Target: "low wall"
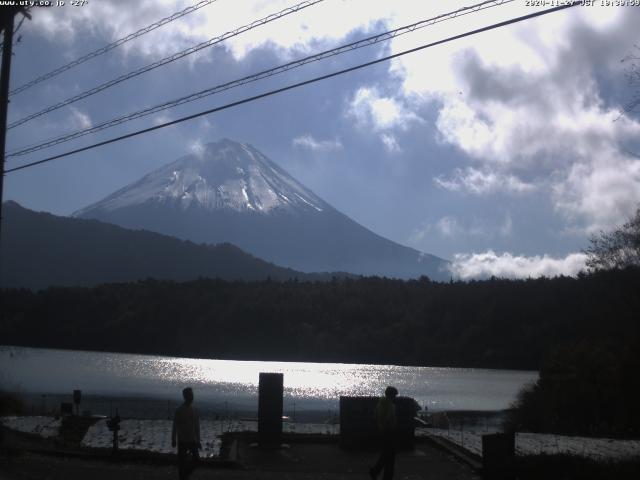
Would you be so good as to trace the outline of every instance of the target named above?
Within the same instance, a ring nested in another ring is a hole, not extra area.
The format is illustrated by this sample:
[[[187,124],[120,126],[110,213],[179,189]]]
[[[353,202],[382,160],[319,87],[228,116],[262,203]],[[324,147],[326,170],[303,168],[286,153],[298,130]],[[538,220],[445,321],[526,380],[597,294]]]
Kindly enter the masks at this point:
[[[376,422],[375,410],[380,397],[352,397],[340,396],[340,444],[346,448],[370,448],[375,447],[379,444],[380,434]],[[397,429],[397,443],[400,449],[412,449],[414,445],[415,421],[418,406],[414,399],[409,397],[397,397],[395,401],[396,405]]]

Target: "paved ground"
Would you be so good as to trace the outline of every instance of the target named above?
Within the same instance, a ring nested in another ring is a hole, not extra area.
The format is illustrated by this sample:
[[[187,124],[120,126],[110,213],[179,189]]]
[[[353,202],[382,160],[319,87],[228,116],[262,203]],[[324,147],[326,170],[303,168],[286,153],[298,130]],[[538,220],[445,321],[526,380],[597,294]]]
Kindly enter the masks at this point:
[[[334,443],[305,443],[291,445],[285,449],[266,451],[253,448],[248,444],[239,444],[237,451],[238,464],[234,467],[204,466],[191,475],[193,480],[219,479],[242,480],[312,480],[345,480],[368,479],[368,468],[376,459],[376,452],[350,452],[342,450]],[[125,480],[177,479],[177,470],[173,465],[144,463],[117,463],[104,460],[93,460],[44,454],[22,453],[0,460],[0,480],[29,480],[33,479],[52,480],[105,480],[110,479]],[[398,454],[395,480],[431,479],[436,480],[480,480],[470,469],[450,455],[428,444],[421,444],[414,451]]]

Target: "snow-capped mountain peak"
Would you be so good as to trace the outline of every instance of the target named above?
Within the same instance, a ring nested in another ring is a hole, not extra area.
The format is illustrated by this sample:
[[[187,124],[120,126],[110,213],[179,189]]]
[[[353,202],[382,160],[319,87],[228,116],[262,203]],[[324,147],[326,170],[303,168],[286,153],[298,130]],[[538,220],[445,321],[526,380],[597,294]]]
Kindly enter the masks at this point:
[[[129,206],[151,203],[176,205],[183,209],[198,207],[210,210],[230,210],[241,212],[269,213],[276,210],[314,210],[320,213],[328,207],[325,202],[303,186],[252,146],[225,139],[205,146],[197,152],[183,157],[145,176],[137,182],[118,191],[101,201],[73,214],[80,217],[86,211],[97,209],[109,211]]]

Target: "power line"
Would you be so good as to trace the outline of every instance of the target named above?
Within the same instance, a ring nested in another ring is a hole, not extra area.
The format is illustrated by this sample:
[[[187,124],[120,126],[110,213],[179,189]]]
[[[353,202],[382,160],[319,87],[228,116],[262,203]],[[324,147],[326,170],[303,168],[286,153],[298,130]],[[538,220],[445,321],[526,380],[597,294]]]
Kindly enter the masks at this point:
[[[84,55],[81,57],[38,77],[33,80],[14,89],[8,94],[13,95],[22,92],[44,81],[52,78],[91,59],[106,53],[134,39],[182,17],[199,9],[217,1],[218,0],[202,0],[196,4],[182,10],[140,29],[96,50]]]
[[[211,87],[170,101],[106,121],[84,129],[26,146],[12,151],[7,154],[7,158],[21,156],[76,139],[89,134],[98,132],[114,126],[194,101],[234,88],[286,72],[304,65],[389,40],[425,27],[497,6],[512,2],[516,0],[487,0],[480,3],[407,25],[309,56],[238,79]]]
[[[9,173],[35,166],[78,153],[116,142],[146,133],[234,107],[307,85],[388,61],[402,56],[473,35],[555,12],[580,5],[578,1],[511,19],[426,44],[394,54],[348,68],[283,87],[207,110],[158,125],[133,132],[117,137],[40,160],[6,170]]]
[[[89,90],[30,115],[16,121],[8,125],[8,129],[14,128],[36,118],[83,99],[130,79],[157,68],[173,62],[179,59],[203,49],[214,45],[253,29],[281,18],[290,14],[295,13],[303,9],[321,2],[325,0],[306,0],[300,3],[276,13],[272,14],[231,31],[169,56],[131,72],[99,85]]]

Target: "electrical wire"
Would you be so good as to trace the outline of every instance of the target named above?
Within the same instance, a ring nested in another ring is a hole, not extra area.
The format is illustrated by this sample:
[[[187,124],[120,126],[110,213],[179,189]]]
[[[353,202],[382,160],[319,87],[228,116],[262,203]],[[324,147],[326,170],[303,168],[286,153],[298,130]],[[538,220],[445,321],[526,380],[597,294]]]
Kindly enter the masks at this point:
[[[85,151],[133,137],[180,123],[234,107],[321,81],[391,60],[402,56],[473,35],[559,11],[580,5],[580,2],[573,2],[511,19],[426,44],[368,62],[283,87],[207,110],[158,125],[133,132],[80,148],[6,170],[6,173],[10,173],[39,165]]]
[[[82,93],[15,121],[8,125],[7,129],[11,129],[26,123],[36,118],[93,95],[118,84],[152,70],[170,63],[201,50],[207,48],[248,31],[276,20],[316,4],[325,0],[306,0],[293,6],[272,14],[231,31],[174,54],[104,83]]]
[[[7,153],[6,158],[21,156],[76,139],[89,134],[98,132],[114,126],[194,101],[234,88],[251,83],[304,66],[304,65],[389,40],[425,27],[497,6],[512,2],[516,0],[487,0],[482,2],[388,31],[353,42],[247,76],[221,84],[154,106],[106,121],[90,127],[16,149]]]
[[[52,78],[85,62],[108,52],[130,41],[180,18],[199,9],[217,1],[218,0],[202,0],[196,4],[186,8],[123,37],[113,42],[74,60],[34,79],[9,92],[10,96],[24,91],[42,82]]]

